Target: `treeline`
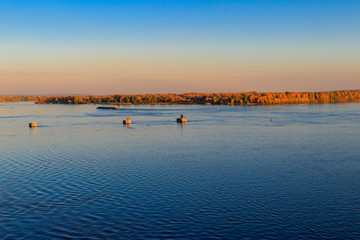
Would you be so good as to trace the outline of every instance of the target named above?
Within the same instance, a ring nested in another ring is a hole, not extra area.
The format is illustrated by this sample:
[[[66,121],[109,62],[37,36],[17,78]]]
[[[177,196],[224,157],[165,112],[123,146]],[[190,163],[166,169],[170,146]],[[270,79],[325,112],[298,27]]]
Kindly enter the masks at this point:
[[[37,99],[37,97],[31,96],[0,96],[0,102],[21,102],[32,101],[36,101]]]
[[[213,93],[209,94],[205,93],[168,94],[155,94],[133,95],[91,96],[61,96],[37,97],[36,103],[41,104],[201,104],[224,105],[269,105],[292,104],[315,104],[338,103],[360,102],[360,91],[336,91],[332,92],[288,92],[262,93],[254,92],[232,93]]]

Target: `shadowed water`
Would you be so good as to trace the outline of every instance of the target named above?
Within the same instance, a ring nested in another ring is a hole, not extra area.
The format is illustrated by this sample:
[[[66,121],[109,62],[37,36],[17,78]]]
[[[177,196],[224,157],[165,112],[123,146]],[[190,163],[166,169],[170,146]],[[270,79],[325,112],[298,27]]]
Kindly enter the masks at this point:
[[[1,104],[0,111],[0,239],[322,239],[360,239],[360,104],[274,106],[270,107],[228,106],[126,106],[120,110],[98,110],[95,105],[38,105],[26,103]],[[180,114],[186,114],[189,121],[185,126],[175,122]],[[133,124],[127,128],[121,121],[130,116]],[[40,125],[37,129],[28,129],[28,123],[35,121]]]

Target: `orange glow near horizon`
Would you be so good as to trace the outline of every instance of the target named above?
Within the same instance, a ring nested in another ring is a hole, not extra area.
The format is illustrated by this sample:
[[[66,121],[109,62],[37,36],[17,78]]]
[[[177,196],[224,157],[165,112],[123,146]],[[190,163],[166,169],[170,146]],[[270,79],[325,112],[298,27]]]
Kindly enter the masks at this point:
[[[272,91],[309,91],[355,89],[359,87],[358,83],[360,78],[359,62],[347,60],[343,58],[330,58],[325,60],[319,59],[288,58],[284,55],[271,58],[237,58],[227,59],[223,56],[211,56],[207,57],[176,55],[156,58],[137,56],[113,56],[93,58],[76,57],[72,59],[50,58],[28,59],[8,61],[0,66],[0,79],[2,86],[2,94],[103,94],[126,93],[157,93],[210,92]]]

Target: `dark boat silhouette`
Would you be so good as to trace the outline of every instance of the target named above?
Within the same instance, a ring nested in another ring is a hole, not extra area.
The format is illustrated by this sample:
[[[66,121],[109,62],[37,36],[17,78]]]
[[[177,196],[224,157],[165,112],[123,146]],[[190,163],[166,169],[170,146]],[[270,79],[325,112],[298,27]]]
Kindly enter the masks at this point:
[[[185,115],[181,115],[180,118],[177,118],[177,122],[182,123],[187,123],[187,119]]]
[[[101,107],[97,107],[97,109],[108,109],[115,110],[119,110],[120,108],[116,106],[109,106],[107,107],[103,106],[99,106]]]

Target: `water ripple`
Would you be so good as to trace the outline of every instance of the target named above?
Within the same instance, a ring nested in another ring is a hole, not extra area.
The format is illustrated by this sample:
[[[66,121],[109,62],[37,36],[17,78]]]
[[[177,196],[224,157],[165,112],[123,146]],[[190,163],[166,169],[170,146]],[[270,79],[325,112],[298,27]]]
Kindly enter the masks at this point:
[[[360,133],[358,117],[359,105],[351,104],[325,107],[307,106],[253,107],[209,106],[137,106],[114,112],[98,111],[92,106],[21,106],[21,115],[14,106],[13,115],[5,109],[1,116],[0,155],[0,239],[356,239],[360,238],[359,161],[360,151],[357,145]],[[41,119],[41,128],[29,130],[27,126],[29,118]],[[186,125],[179,125],[173,120],[181,113],[187,114],[190,122]],[[122,125],[121,120],[130,114],[135,123],[129,128]]]

